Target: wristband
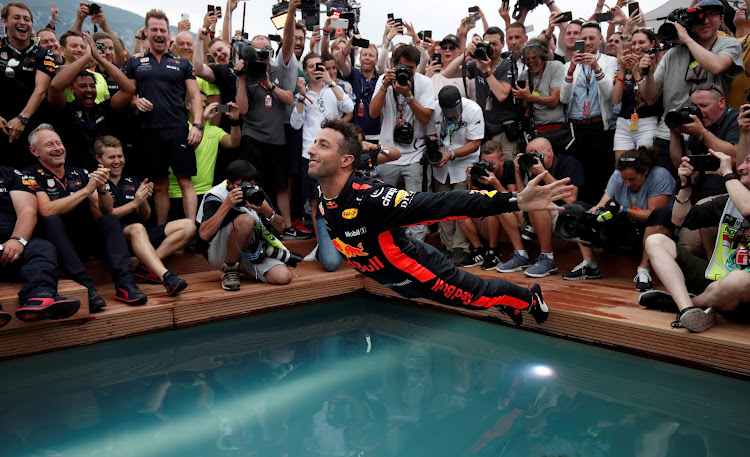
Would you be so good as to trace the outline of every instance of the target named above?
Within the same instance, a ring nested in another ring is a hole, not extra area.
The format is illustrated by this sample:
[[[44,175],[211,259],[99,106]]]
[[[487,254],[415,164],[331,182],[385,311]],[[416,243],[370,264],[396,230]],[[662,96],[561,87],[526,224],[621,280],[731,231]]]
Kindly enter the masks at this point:
[[[448,160],[452,161],[456,159],[456,155],[454,151],[451,150],[450,152],[451,154],[451,158]]]
[[[485,79],[489,78],[492,74],[492,72],[490,71],[488,71],[484,73],[483,76]]]
[[[547,5],[549,7],[551,7],[554,3],[555,5],[555,0],[550,1]]]
[[[243,122],[241,118],[236,119],[238,120],[231,120],[230,118],[230,125],[233,127],[237,126],[241,126]]]
[[[689,197],[684,200],[680,200],[675,196],[674,202],[675,201],[676,203],[683,204],[688,203],[690,199],[690,197]]]
[[[508,204],[509,202],[511,208],[511,212],[515,212],[520,211],[520,209],[518,205],[517,196],[517,192],[510,192],[511,196],[512,197],[508,200]]]
[[[621,211],[624,215],[625,214],[628,212],[628,208],[624,206],[621,207]]]
[[[723,182],[726,183],[731,180],[735,180],[735,179],[739,180],[740,178],[738,174],[734,172],[728,174],[723,176]]]

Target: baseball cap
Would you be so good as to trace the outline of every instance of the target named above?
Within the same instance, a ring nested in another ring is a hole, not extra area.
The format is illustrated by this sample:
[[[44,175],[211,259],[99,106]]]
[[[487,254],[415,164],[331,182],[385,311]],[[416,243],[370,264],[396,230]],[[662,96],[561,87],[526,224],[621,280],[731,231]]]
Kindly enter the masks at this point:
[[[457,87],[451,85],[445,86],[439,91],[438,98],[439,106],[440,106],[445,117],[450,118],[458,117],[462,111],[461,95]]]
[[[454,34],[450,34],[441,40],[440,45],[441,45],[446,41],[460,48],[460,39]]]
[[[719,0],[703,0],[696,4],[695,7],[704,8],[702,9],[708,8],[712,8],[719,9],[723,12],[724,12],[725,8],[723,3]]]

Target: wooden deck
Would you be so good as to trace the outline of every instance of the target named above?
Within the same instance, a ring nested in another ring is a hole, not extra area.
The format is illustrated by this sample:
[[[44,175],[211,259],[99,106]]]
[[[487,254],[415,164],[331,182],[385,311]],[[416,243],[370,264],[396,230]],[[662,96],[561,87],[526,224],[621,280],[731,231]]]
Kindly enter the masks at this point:
[[[398,297],[392,291],[368,280],[344,263],[337,272],[327,273],[316,263],[304,262],[294,269],[295,279],[287,286],[269,286],[243,278],[241,292],[222,291],[219,284],[220,273],[212,270],[200,255],[185,254],[168,259],[167,266],[189,281],[190,287],[176,298],[167,297],[163,286],[140,284],[142,290],[149,295],[148,305],[138,307],[130,307],[115,301],[106,264],[94,261],[86,265],[108,305],[104,312],[91,315],[87,312],[85,289],[69,281],[60,281],[60,293],[82,299],[82,311],[67,320],[29,324],[13,319],[9,325],[0,330],[0,359],[15,357],[171,329],[261,312],[362,292],[390,298]],[[702,334],[692,334],[683,329],[671,329],[674,314],[645,310],[638,306],[632,279],[637,263],[636,259],[617,257],[602,268],[605,279],[597,281],[565,282],[559,274],[539,280],[551,310],[549,321],[539,326],[529,318],[525,319],[523,329],[596,344],[619,350],[750,379],[750,330],[748,326],[719,319],[716,327]],[[505,325],[512,325],[505,316],[495,311],[472,311],[438,305],[424,300],[415,303]],[[561,245],[556,251],[560,272],[568,271],[580,261],[577,250]],[[1,284],[0,303],[11,315],[18,307],[16,284]],[[499,277],[524,285],[531,281],[520,273],[502,275],[473,268],[468,270],[486,277]],[[294,251],[305,254],[314,246],[309,240],[286,243]],[[510,256],[510,247],[503,247],[505,258]]]

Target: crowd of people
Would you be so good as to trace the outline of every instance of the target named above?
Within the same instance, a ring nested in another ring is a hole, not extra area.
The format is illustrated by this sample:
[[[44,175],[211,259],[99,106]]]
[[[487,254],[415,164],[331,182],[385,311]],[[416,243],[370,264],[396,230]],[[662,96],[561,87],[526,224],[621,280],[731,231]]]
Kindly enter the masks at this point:
[[[136,306],[148,301],[135,279],[164,285],[169,296],[177,295],[189,285],[162,262],[177,250],[190,249],[205,255],[212,267],[222,272],[221,287],[239,291],[241,273],[271,284],[288,284],[293,278],[289,265],[298,260],[280,241],[317,237],[317,246],[304,260],[319,261],[327,272],[337,269],[343,259],[362,272],[381,269],[361,248],[330,236],[326,212],[338,209],[336,201],[317,188],[324,171],[325,127],[341,132],[339,155],[353,149],[343,141],[353,135],[361,143],[362,159],[352,167],[403,191],[382,195],[382,205],[407,206],[415,193],[452,191],[515,192],[564,179],[572,186],[556,203],[566,211],[516,211],[408,225],[406,234],[418,241],[438,230],[442,255],[453,265],[541,278],[558,272],[552,239],[558,235],[579,243],[582,261],[562,278],[573,281],[601,279],[607,262],[594,259],[594,247],[641,257],[634,280],[643,307],[679,312],[674,324],[698,333],[714,326],[717,312],[745,321],[750,297],[748,238],[750,234],[750,122],[747,111],[750,88],[750,26],[746,4],[732,5],[722,0],[697,0],[673,16],[668,28],[650,29],[638,4],[620,0],[610,7],[598,0],[592,17],[578,20],[554,0],[543,0],[536,8],[549,8],[549,26],[537,36],[528,35],[524,20],[528,11],[502,3],[495,18],[476,8],[443,38],[388,15],[380,47],[359,34],[354,20],[341,26],[337,13],[309,26],[296,18],[303,1],[291,0],[281,37],[231,32],[231,16],[239,1],[228,0],[224,13],[209,11],[194,36],[189,20],[180,21],[174,36],[167,17],[161,10],[149,10],[131,51],[107,24],[104,8],[81,2],[71,31],[58,31],[54,3],[49,23],[37,28],[30,8],[16,1],[1,8],[5,36],[0,43],[0,210],[1,272],[21,279],[19,320],[63,319],[77,312],[80,302],[57,294],[58,270],[87,288],[89,311],[98,312],[106,306],[80,260],[103,255],[110,266],[117,300]],[[512,257],[503,260],[498,246],[503,233],[513,245]],[[536,239],[542,252],[533,260],[523,242]],[[591,229],[586,235],[570,236],[571,222]],[[653,290],[652,267],[668,291]],[[88,19],[101,29],[92,34],[82,31]],[[364,236],[369,227],[359,227],[345,238]],[[0,327],[12,318],[0,309]],[[344,220],[357,214],[339,208]],[[353,132],[330,121],[352,124]]]

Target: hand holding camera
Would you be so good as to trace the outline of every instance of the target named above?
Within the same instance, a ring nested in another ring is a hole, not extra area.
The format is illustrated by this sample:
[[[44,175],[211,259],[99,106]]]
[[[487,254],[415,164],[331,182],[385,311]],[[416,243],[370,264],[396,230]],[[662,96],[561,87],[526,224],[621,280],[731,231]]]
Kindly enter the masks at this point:
[[[741,132],[745,134],[750,133],[750,104],[745,104],[740,107],[740,113],[738,117],[738,122]]]
[[[536,150],[533,150],[527,153],[518,154],[514,161],[517,168],[521,170],[526,171],[535,176],[541,174],[546,170],[543,164],[544,156]]]
[[[709,155],[704,157],[714,157],[719,159],[719,168],[712,171],[705,171],[709,174],[712,174],[722,176],[729,174],[733,172],[732,164],[732,160],[730,156],[722,152],[709,149]]]
[[[706,132],[702,122],[703,116],[701,110],[697,105],[691,103],[675,110],[671,110],[664,116],[664,121],[668,128],[675,130],[680,133],[685,133],[697,137]]]

